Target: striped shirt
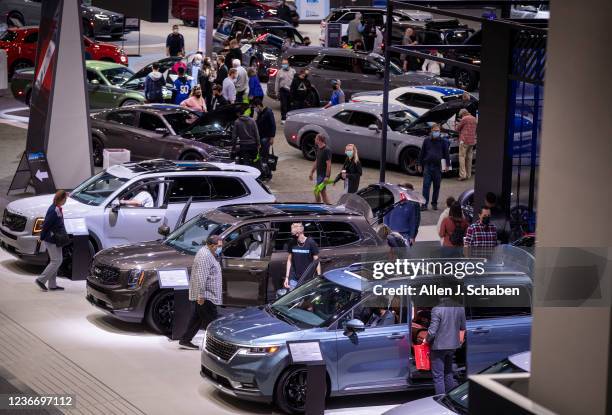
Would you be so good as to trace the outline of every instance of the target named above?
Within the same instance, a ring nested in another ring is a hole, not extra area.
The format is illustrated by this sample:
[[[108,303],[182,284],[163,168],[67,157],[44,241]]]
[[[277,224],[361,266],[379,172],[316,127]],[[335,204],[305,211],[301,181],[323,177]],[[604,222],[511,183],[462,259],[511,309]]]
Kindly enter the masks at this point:
[[[195,257],[189,282],[189,301],[196,301],[199,297],[210,301],[217,305],[222,304],[222,281],[221,266],[215,257],[205,244],[197,253]]]

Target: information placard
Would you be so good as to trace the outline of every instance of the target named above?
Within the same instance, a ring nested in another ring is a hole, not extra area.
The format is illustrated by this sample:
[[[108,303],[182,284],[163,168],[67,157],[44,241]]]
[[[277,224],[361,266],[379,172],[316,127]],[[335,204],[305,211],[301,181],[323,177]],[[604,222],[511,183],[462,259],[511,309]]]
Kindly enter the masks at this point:
[[[89,235],[88,228],[86,223],[85,218],[64,218],[64,225],[67,233],[71,235],[79,236],[84,235]]]
[[[178,269],[161,269],[157,271],[161,289],[162,288],[181,289],[188,289],[189,284],[189,280],[187,270],[188,269],[182,268]]]
[[[288,342],[287,344],[293,363],[310,364],[319,364],[324,362],[321,352],[320,345],[318,341],[305,341],[301,342]]]

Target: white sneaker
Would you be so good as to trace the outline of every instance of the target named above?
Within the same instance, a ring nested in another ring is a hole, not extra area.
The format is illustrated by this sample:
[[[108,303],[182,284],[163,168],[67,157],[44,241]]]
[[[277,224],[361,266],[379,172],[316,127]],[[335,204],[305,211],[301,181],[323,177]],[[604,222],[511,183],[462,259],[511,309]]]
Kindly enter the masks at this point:
[[[281,120],[281,125],[284,125],[285,124],[285,120]]]

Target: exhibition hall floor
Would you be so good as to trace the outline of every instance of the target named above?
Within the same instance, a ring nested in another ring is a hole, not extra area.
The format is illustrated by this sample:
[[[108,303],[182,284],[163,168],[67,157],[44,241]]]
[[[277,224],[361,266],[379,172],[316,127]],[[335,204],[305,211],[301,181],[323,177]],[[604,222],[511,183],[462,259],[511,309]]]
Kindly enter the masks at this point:
[[[41,269],[24,265],[0,250],[0,376],[21,392],[35,392],[40,394],[63,393],[76,395],[76,408],[67,413],[98,414],[102,415],[113,414],[263,414],[276,413],[271,406],[241,402],[222,395],[200,378],[199,371],[200,352],[179,349],[177,343],[149,332],[141,325],[118,322],[93,308],[84,298],[85,281],[58,280],[60,285],[65,287],[65,292],[42,292],[34,283],[34,279]],[[330,399],[327,414],[379,414],[400,403],[426,396],[422,393],[404,393],[352,398]]]

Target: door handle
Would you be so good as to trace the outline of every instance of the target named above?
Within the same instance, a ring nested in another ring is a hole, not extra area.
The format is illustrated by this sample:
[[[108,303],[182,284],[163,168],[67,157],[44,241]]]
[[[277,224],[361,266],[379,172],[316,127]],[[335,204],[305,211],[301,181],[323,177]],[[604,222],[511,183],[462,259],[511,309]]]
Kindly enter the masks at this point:
[[[150,216],[146,218],[147,221],[151,223],[156,223],[160,221],[161,219],[161,217],[157,216]]]
[[[477,334],[485,334],[490,332],[490,330],[485,328],[477,328],[473,330],[472,329],[472,333]]]
[[[264,271],[262,269],[256,268],[250,268],[249,270],[251,274],[260,274]]]
[[[399,333],[392,333],[392,334],[387,336],[388,339],[403,339],[405,336],[405,334]]]

